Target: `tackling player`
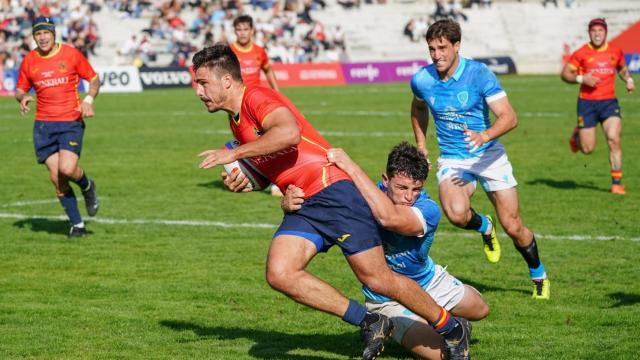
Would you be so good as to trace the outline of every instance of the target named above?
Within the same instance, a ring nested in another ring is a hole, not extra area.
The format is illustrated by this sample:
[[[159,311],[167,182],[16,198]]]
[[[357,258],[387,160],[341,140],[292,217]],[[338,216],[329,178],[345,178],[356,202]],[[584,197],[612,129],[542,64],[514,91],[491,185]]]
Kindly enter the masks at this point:
[[[31,88],[35,89],[37,97],[37,106],[33,134],[34,144],[38,163],[46,165],[58,198],[70,220],[72,226],[68,237],[80,237],[86,235],[86,229],[81,217],[74,192],[69,184],[70,180],[79,186],[84,197],[87,212],[89,216],[95,216],[100,204],[96,193],[94,181],[88,178],[85,172],[78,164],[83,142],[85,124],[82,118],[95,116],[92,104],[99,91],[100,83],[98,76],[84,56],[75,48],[55,41],[55,25],[48,17],[39,17],[34,22],[32,33],[37,45],[36,49],[27,54],[20,67],[15,97],[20,104],[20,110],[23,115],[30,111],[29,103],[34,100],[28,93]],[[77,88],[81,78],[89,81],[89,90],[81,102]]]
[[[285,96],[269,88],[244,86],[238,60],[228,45],[217,44],[195,54],[193,60],[197,85],[196,94],[211,113],[221,110],[228,113],[231,131],[241,145],[233,149],[208,150],[200,154],[204,159],[199,166],[205,169],[248,157],[259,170],[282,190],[292,185],[302,188],[306,195],[304,208],[296,213],[286,215],[272,240],[268,255],[266,277],[270,286],[298,302],[318,310],[341,317],[344,321],[361,327],[365,346],[363,359],[375,359],[382,350],[384,340],[391,334],[392,326],[387,316],[370,313],[358,301],[346,299],[337,289],[306,271],[307,264],[320,252],[324,252],[334,245],[339,246],[359,281],[379,293],[397,300],[415,313],[437,326],[437,331],[443,335],[448,351],[461,358],[468,358],[469,330],[465,321],[455,318],[442,308],[415,282],[390,270],[386,265],[377,226],[370,209],[346,173],[327,162],[326,153],[330,146]],[[224,184],[232,191],[241,191],[249,181],[238,172],[234,174],[223,173]]]
[[[252,17],[248,15],[241,15],[236,18],[233,23],[236,40],[230,47],[239,59],[243,81],[246,86],[260,86],[260,71],[264,72],[269,85],[274,91],[279,91],[278,85],[276,80],[275,73],[271,67],[266,51],[261,47],[254,43],[255,30]],[[270,187],[272,196],[282,196],[281,190],[274,184]]]
[[[441,306],[455,315],[470,320],[481,320],[488,315],[489,309],[479,292],[471,286],[464,284],[448,273],[446,269],[434,263],[429,254],[440,218],[440,210],[437,204],[431,200],[423,189],[429,167],[425,157],[415,147],[403,142],[393,148],[389,154],[385,172],[377,186],[370,179],[362,169],[341,149],[330,149],[327,154],[329,161],[335,164],[350,176],[372,210],[377,222],[384,228],[380,230],[387,264],[393,270],[416,281]],[[442,339],[426,321],[413,313],[397,302],[377,293],[366,287],[363,287],[367,307],[370,311],[382,314],[390,318],[394,325],[393,338],[419,358],[439,360],[445,358]],[[304,202],[302,190],[291,185],[287,188],[282,204],[283,209],[288,212],[300,210]]]
[[[625,189],[622,183],[622,151],[620,141],[621,127],[622,129],[620,108],[615,93],[615,79],[616,73],[625,83],[627,91],[631,94],[635,89],[634,81],[626,65],[622,51],[606,41],[607,33],[607,24],[603,18],[597,18],[590,21],[588,25],[589,42],[572,54],[568,62],[562,70],[561,77],[565,82],[573,84],[580,84],[577,109],[577,126],[573,131],[569,141],[572,152],[580,151],[587,155],[594,151],[596,143],[596,126],[600,123],[604,131],[609,148],[610,171],[612,184],[611,193],[625,195]]]
[[[519,212],[517,182],[512,173],[512,168],[504,148],[497,138],[516,127],[517,123],[516,115],[505,93],[493,73],[484,64],[459,56],[461,33],[459,24],[452,20],[439,20],[428,28],[426,39],[433,64],[422,68],[412,77],[411,86],[414,95],[411,107],[411,120],[418,148],[427,155],[426,134],[428,119],[427,107],[433,116],[440,150],[437,174],[441,206],[451,223],[462,228],[479,232],[484,242],[484,253],[491,263],[499,262],[501,251],[496,235],[495,224],[490,216],[477,213],[471,206],[471,198],[479,182],[495,208],[499,221],[528,265],[530,276],[534,283],[533,299],[550,299],[550,285],[544,266],[539,257],[535,236],[522,222]],[[492,125],[489,118],[489,111],[494,113],[496,120]]]

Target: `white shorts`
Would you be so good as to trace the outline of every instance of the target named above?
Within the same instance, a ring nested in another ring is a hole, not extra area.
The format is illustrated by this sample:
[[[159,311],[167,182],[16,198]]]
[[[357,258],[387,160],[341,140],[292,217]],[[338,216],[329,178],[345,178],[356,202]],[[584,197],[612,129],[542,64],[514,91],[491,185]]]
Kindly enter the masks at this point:
[[[478,180],[485,191],[489,192],[503,190],[516,187],[517,182],[513,175],[513,171],[504,148],[501,143],[496,143],[479,156],[466,159],[449,159],[439,158],[437,176],[439,184],[449,178],[460,179],[466,183],[472,183],[475,187]]]
[[[435,265],[435,273],[433,278],[427,287],[426,291],[434,300],[439,305],[449,311],[453,308],[463,299],[465,291],[464,284],[460,281],[448,273],[447,270],[439,265]],[[389,317],[394,325],[393,336],[394,340],[400,344],[404,335],[408,329],[422,318],[395,301],[376,303],[367,301],[365,304],[369,311],[379,313]]]

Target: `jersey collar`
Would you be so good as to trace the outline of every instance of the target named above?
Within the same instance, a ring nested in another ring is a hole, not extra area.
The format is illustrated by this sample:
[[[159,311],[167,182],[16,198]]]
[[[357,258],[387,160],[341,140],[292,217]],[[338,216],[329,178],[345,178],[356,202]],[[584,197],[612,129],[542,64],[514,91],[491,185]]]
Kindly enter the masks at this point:
[[[60,52],[62,48],[62,44],[57,42],[53,44],[55,48],[50,51],[49,54],[43,56],[42,54],[41,56],[39,52],[36,48],[36,55],[41,58],[43,59],[47,59],[52,57],[56,55]]]
[[[464,70],[466,66],[466,60],[464,57],[460,56],[458,56],[459,62],[457,69],[451,77],[457,81],[459,81],[460,77],[461,77]]]
[[[607,50],[608,48],[608,42],[605,42],[600,48],[596,49],[592,46],[591,42],[590,42],[586,44],[588,45],[588,47],[592,50],[596,51],[597,52],[603,52]]]
[[[252,51],[253,47],[253,41],[251,41],[247,47],[243,47],[239,44],[236,42],[233,43],[233,47],[238,51],[242,53],[248,53]]]

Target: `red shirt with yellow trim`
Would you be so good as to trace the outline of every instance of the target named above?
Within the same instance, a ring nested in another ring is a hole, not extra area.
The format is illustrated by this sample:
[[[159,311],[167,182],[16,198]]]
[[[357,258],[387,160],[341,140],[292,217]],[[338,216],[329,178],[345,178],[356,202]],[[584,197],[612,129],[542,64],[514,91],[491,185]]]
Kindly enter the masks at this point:
[[[35,50],[31,51],[24,59],[20,67],[18,79],[17,88],[27,92],[34,87],[37,97],[37,109],[35,119],[47,121],[73,121],[81,119],[81,114],[78,110],[80,99],[77,89],[80,79],[91,80],[96,77],[96,73],[87,60],[77,49],[65,44],[57,44],[58,48],[53,50],[50,54],[44,57]]]
[[[236,139],[242,144],[257,140],[264,132],[262,124],[266,116],[276,109],[283,107],[287,108],[294,116],[301,135],[301,142],[297,145],[271,154],[253,157],[249,159],[260,172],[268,178],[284,192],[288,185],[292,184],[303,189],[307,198],[315,194],[327,186],[340,180],[350,180],[349,176],[333,164],[327,163],[326,152],[331,146],[312,126],[285,96],[269,88],[263,87],[247,87],[244,92],[241,108],[238,120],[230,119],[230,128]]]
[[[615,78],[619,69],[625,66],[624,56],[622,50],[609,43],[605,43],[600,49],[594,49],[589,42],[572,54],[569,60],[569,65],[576,69],[579,75],[590,74],[595,76],[601,80],[593,87],[582,84],[580,88],[579,98],[587,100],[607,100],[615,98]]]
[[[237,55],[240,64],[243,81],[246,86],[255,86],[260,85],[260,74],[261,70],[268,70],[270,66],[267,54],[263,48],[255,44],[251,43],[247,49],[241,47],[237,43],[233,43],[231,46],[232,51]]]

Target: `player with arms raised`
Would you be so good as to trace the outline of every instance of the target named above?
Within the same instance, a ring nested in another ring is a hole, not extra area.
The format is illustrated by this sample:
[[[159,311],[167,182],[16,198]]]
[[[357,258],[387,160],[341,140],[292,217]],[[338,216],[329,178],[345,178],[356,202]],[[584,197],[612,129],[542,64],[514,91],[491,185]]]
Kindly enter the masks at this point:
[[[622,151],[620,141],[620,137],[622,125],[620,109],[615,93],[615,79],[616,73],[625,83],[627,91],[631,94],[635,89],[635,84],[627,67],[621,50],[606,41],[607,31],[607,24],[603,18],[597,18],[590,21],[588,25],[588,30],[590,41],[572,54],[568,62],[562,70],[561,77],[565,82],[573,84],[580,84],[577,109],[577,125],[570,138],[570,146],[573,153],[580,151],[587,155],[594,151],[596,143],[596,125],[601,122],[609,148],[609,157],[612,183],[611,192],[615,194],[624,195],[626,190],[622,184]]]
[[[204,169],[250,157],[256,168],[282,189],[292,184],[302,189],[306,195],[304,208],[294,214],[286,214],[274,236],[268,253],[266,277],[270,286],[298,302],[318,310],[341,317],[344,321],[361,327],[365,346],[363,359],[375,359],[382,350],[384,340],[391,334],[392,326],[387,316],[369,313],[362,304],[344,297],[337,289],[306,271],[307,264],[320,252],[326,251],[333,245],[339,246],[359,281],[378,293],[397,300],[415,313],[428,320],[444,338],[447,349],[455,358],[468,359],[469,331],[467,320],[454,318],[433,300],[416,282],[391,271],[386,265],[377,226],[370,209],[346,173],[327,162],[326,154],[330,146],[309,123],[285,96],[269,88],[245,86],[242,80],[238,59],[227,45],[218,44],[196,53],[193,59],[198,96],[210,112],[222,110],[229,114],[229,124],[232,132],[241,145],[233,149],[209,150],[199,154],[205,157],[199,166]],[[224,183],[231,191],[242,191],[248,180],[237,173],[223,175]]]

